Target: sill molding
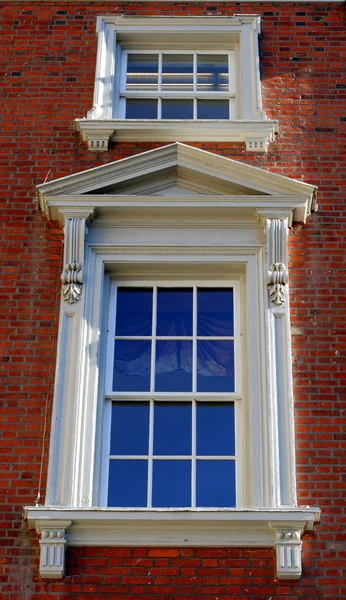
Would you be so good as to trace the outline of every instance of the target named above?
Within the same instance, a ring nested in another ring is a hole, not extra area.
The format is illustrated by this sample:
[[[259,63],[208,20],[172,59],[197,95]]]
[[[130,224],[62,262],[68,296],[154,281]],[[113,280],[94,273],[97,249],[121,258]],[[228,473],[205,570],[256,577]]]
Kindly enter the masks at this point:
[[[255,121],[239,120],[226,121],[222,120],[141,120],[119,119],[93,119],[85,118],[75,120],[75,130],[80,133],[83,140],[88,142],[88,148],[92,151],[108,151],[109,141],[124,142],[141,142],[146,141],[173,142],[177,141],[184,142],[245,142],[247,151],[254,152],[266,152],[269,143],[274,141],[278,130],[278,121],[262,120]]]
[[[302,544],[301,536],[304,532],[313,530],[314,523],[319,521],[321,511],[317,508],[298,508],[284,507],[276,509],[202,509],[198,510],[148,509],[74,508],[50,506],[46,507],[25,507],[25,515],[31,528],[35,528],[40,536],[40,574],[42,578],[61,578],[64,574],[64,558],[66,546],[204,546],[276,547],[276,573],[279,580],[296,580],[300,578],[302,570],[301,551]]]

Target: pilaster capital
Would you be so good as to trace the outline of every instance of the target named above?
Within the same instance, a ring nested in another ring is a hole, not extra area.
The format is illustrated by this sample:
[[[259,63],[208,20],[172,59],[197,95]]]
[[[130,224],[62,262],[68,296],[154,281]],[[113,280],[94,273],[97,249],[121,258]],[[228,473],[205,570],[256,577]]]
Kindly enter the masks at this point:
[[[267,245],[267,286],[270,302],[278,306],[285,305],[288,294],[287,247],[288,225],[287,213],[273,217],[269,217],[267,213],[263,213],[262,217],[265,223],[265,229]]]
[[[72,304],[80,300],[81,298],[83,286],[83,269],[84,259],[85,237],[87,232],[85,215],[82,217],[68,216],[65,221],[65,226],[64,230],[65,234],[64,251],[64,268],[61,276],[62,284],[62,296],[65,302]]]

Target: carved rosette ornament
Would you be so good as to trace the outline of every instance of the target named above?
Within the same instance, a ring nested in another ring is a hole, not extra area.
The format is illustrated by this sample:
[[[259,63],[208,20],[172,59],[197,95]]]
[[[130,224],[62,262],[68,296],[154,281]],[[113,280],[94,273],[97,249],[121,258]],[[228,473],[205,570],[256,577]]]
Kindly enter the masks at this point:
[[[62,295],[64,300],[70,304],[72,304],[80,300],[81,298],[83,284],[83,280],[82,267],[77,263],[73,262],[66,265],[61,277],[62,283]]]
[[[267,286],[269,294],[270,301],[277,305],[281,305],[285,304],[288,292],[288,274],[285,265],[282,263],[276,262],[271,265],[268,272],[267,279]]]

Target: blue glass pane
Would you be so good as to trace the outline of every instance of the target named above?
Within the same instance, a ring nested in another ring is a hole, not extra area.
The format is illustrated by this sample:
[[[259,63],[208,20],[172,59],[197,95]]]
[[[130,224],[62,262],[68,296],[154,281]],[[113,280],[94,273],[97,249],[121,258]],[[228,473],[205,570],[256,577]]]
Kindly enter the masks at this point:
[[[229,100],[212,100],[209,99],[205,100],[197,100],[197,119],[212,119],[225,120],[229,119]]]
[[[197,341],[197,392],[233,392],[235,388],[234,367],[234,341],[204,341]]]
[[[162,119],[186,119],[188,120],[193,119],[193,100],[187,99],[181,100],[173,99],[171,100],[162,100]]]
[[[126,99],[126,119],[157,119],[157,99]]]
[[[233,315],[233,289],[199,288],[197,294],[197,336],[234,336]]]
[[[113,391],[150,391],[150,373],[151,345],[151,341],[129,340],[115,340],[114,360],[113,383]]]
[[[192,420],[192,414],[191,403],[165,403],[155,403],[154,418],[154,455],[191,455]]]
[[[162,90],[171,90],[169,91],[181,90],[186,91],[193,90],[193,55],[165,54],[162,57]]]
[[[144,455],[148,454],[149,420],[149,403],[145,402],[141,403],[137,402],[114,402],[112,406],[112,417],[111,434],[110,455]]]
[[[192,289],[184,288],[160,288],[157,294],[157,335],[162,336],[192,336],[192,306],[193,294]]]
[[[153,465],[153,492],[152,503],[153,507],[187,507],[191,506],[191,461],[167,460],[154,460]]]
[[[234,403],[218,403],[214,402],[208,403],[199,402],[197,405],[197,455],[202,456],[234,456],[235,452],[234,410]]]
[[[119,460],[111,459],[109,467],[109,478],[108,501],[108,506],[113,507],[147,507],[147,480],[148,464],[147,460]]]
[[[197,460],[196,471],[196,505],[199,507],[233,507],[236,505],[235,482],[235,462],[226,460]]]
[[[128,54],[127,69],[126,90],[154,90],[158,88],[158,54]]]
[[[121,336],[151,336],[152,332],[152,288],[139,288],[119,287],[117,291],[116,329],[114,335]]]
[[[228,55],[218,55],[214,54],[208,55],[204,55],[198,54],[197,61],[197,89],[207,91],[229,91],[229,76]]]
[[[188,341],[166,340],[168,341],[157,341],[156,346],[156,366],[155,391],[179,392],[192,391],[192,342]]]

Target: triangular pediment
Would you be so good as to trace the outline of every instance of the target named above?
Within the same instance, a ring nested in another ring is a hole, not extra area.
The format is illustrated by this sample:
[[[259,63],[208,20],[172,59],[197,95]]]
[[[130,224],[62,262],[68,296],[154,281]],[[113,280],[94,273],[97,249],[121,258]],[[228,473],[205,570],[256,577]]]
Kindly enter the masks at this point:
[[[173,201],[185,197],[200,197],[202,202],[204,197],[220,197],[241,203],[243,198],[265,198],[269,201],[272,197],[276,204],[281,199],[294,198],[296,205],[303,202],[307,206],[299,214],[306,216],[311,210],[316,189],[314,186],[231,159],[180,143],[175,143],[157,149],[145,152],[82,172],[48,182],[38,186],[40,205],[47,212],[48,205],[57,205],[58,199],[64,197],[65,202],[78,197],[80,202],[89,205],[95,198],[95,207],[102,202],[102,198],[107,198],[108,204],[121,198],[135,196],[136,200],[141,197],[169,198]]]

